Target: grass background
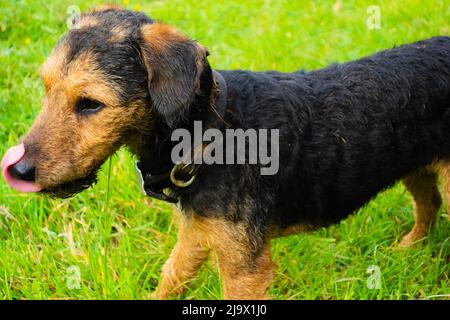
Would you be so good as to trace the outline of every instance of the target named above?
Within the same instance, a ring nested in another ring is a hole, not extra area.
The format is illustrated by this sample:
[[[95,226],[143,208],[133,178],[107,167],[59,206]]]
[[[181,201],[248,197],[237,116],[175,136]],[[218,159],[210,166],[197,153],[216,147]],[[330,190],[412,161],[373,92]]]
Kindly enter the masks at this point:
[[[101,173],[98,185],[70,200],[51,200],[44,197],[15,193],[0,178],[0,299],[87,299],[96,298],[147,299],[157,284],[161,268],[176,240],[176,225],[171,218],[171,207],[161,202],[145,198],[139,192],[134,177],[132,158],[123,149],[112,158],[109,194],[108,189],[108,162]],[[211,53],[210,62],[217,69],[239,68],[257,70],[276,69],[284,71],[319,68],[333,62],[344,62],[383,49],[435,35],[450,35],[450,6],[448,1],[310,1],[268,0],[211,1],[207,0],[135,1],[117,1],[127,8],[144,11],[154,18],[175,26],[208,47]],[[399,185],[380,195],[357,214],[335,226],[305,235],[297,235],[273,241],[273,258],[277,265],[270,293],[275,299],[381,299],[448,298],[450,293],[450,225],[442,208],[440,223],[424,244],[408,251],[396,248],[400,239],[413,225],[411,196]],[[39,110],[44,88],[38,78],[38,68],[58,39],[67,29],[68,5],[76,5],[85,10],[101,2],[96,0],[66,1],[0,0],[0,154],[15,143],[25,133]],[[203,268],[184,298],[195,299],[216,299],[221,297],[220,276],[210,260]],[[381,10],[381,29],[369,30],[366,26],[368,5],[378,5]],[[367,267],[377,265],[381,272],[381,289],[370,290],[367,286]],[[72,265],[81,271],[80,289],[70,289],[67,285]]]

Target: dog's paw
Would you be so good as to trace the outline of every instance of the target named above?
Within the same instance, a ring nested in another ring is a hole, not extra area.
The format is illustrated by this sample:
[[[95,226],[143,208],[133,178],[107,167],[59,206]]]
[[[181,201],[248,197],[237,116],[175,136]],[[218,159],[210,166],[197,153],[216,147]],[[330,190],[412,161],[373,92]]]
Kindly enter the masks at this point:
[[[158,294],[158,291],[153,291],[150,295],[151,300],[167,300],[160,296],[159,292]]]
[[[159,289],[155,290],[156,291],[151,292],[150,297],[151,300],[168,300],[170,295],[162,293]]]
[[[399,247],[404,248],[414,248],[418,243],[426,238],[426,235],[423,235],[419,234],[416,232],[411,231],[410,233],[403,237],[402,241],[400,242]]]

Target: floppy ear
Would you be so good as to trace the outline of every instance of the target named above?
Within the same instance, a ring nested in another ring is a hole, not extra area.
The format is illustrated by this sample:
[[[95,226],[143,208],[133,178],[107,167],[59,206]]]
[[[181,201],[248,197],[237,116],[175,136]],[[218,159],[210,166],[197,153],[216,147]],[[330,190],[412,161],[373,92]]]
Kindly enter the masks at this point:
[[[179,33],[175,29],[162,24],[157,23],[153,24],[148,24],[141,27],[141,35],[142,39],[141,48],[141,52],[143,60],[148,76],[148,89],[156,112],[164,118],[169,126],[171,126],[184,115],[198,90],[200,85],[199,79],[204,67],[207,51],[203,46]]]

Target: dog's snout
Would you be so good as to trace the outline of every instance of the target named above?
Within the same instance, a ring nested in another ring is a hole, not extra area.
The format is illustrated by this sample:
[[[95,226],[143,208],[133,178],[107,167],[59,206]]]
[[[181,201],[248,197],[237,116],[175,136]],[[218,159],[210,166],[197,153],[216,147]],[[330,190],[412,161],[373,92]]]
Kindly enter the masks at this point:
[[[35,181],[35,177],[36,169],[33,165],[31,165],[22,159],[22,160],[17,163],[13,165],[9,168],[9,173],[16,179],[30,182],[34,182]]]

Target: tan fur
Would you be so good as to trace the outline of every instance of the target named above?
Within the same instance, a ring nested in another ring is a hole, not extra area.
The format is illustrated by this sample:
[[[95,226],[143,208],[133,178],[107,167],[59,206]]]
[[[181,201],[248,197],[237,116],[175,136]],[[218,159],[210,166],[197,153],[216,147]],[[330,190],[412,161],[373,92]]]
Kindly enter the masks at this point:
[[[446,206],[447,211],[447,215],[450,220],[450,161],[441,161],[435,164],[435,166],[436,170],[442,178],[443,186],[444,199],[445,199],[447,207]]]
[[[194,278],[198,270],[209,255],[209,249],[204,245],[199,237],[196,233],[195,226],[187,222],[186,219],[180,216],[181,222],[179,225],[178,240],[163,268],[160,285],[156,297],[160,299],[168,299],[169,297],[181,295],[186,288],[189,281]]]
[[[125,29],[123,26],[117,26],[111,29],[112,36],[108,39],[111,42],[120,42],[125,40],[129,34],[129,32],[126,27]]]
[[[268,291],[272,278],[274,265],[271,258],[270,247],[268,243],[261,253],[253,260],[251,261],[248,253],[235,254],[235,252],[230,250],[240,249],[236,246],[227,248],[225,246],[221,246],[222,251],[218,251],[218,256],[221,274],[223,281],[223,285],[224,299],[237,299],[241,300],[246,299],[256,300],[269,299]],[[233,242],[230,242],[229,245],[237,245]]]
[[[99,23],[97,17],[90,15],[84,16],[86,15],[82,15],[81,18],[79,26],[81,30],[81,28],[96,27]]]
[[[178,42],[184,42],[189,41],[187,37],[180,33],[174,28],[160,23],[153,23],[155,24],[145,25],[142,27],[142,31],[143,37],[146,43],[151,47],[152,51],[156,54],[163,54],[173,43]]]
[[[66,55],[69,50],[63,45],[54,50],[50,57],[41,68],[41,75],[46,88],[46,95],[44,99],[43,108],[34,125],[25,139],[29,145],[35,142],[39,142],[39,153],[35,153],[37,170],[36,183],[43,188],[50,188],[75,179],[82,178],[88,173],[107,159],[119,146],[120,134],[127,128],[132,128],[136,126],[136,117],[140,119],[144,118],[145,108],[139,105],[132,105],[122,108],[120,104],[118,89],[101,71],[90,52],[81,55],[74,61],[67,63]],[[83,97],[98,101],[105,105],[101,112],[91,117],[81,117],[74,112],[75,104]],[[65,145],[71,145],[70,149],[60,149]]]
[[[180,227],[180,234],[178,242],[163,269],[162,280],[157,293],[158,298],[164,299],[181,293],[184,288],[184,284],[193,277],[201,264],[206,259],[208,250],[214,251],[218,261],[223,283],[225,299],[268,299],[267,291],[270,284],[273,266],[270,254],[269,242],[259,255],[254,256],[251,251],[252,244],[248,243],[248,237],[243,224],[231,222],[220,219],[203,218],[193,214],[184,214]]]
[[[437,213],[441,204],[441,197],[437,185],[438,177],[434,169],[430,167],[431,168],[426,168],[420,169],[403,179],[403,182],[405,186],[412,195],[414,199],[414,208],[415,224],[409,234],[405,236],[401,242],[400,246],[408,246],[426,237],[430,229],[435,223],[437,219]]]
[[[79,96],[84,96],[92,98],[101,102],[108,106],[119,106],[119,94],[117,86],[109,82],[106,75],[102,73],[102,72],[96,63],[92,54],[89,51],[88,53],[80,55],[75,61],[71,62],[64,77],[59,80],[60,84],[58,89],[63,90],[71,100],[76,100]]]
[[[44,62],[40,69],[40,75],[43,81],[45,87],[47,91],[62,79],[66,63],[66,59],[69,48],[67,45],[63,44],[58,46],[53,49],[51,54]]]

